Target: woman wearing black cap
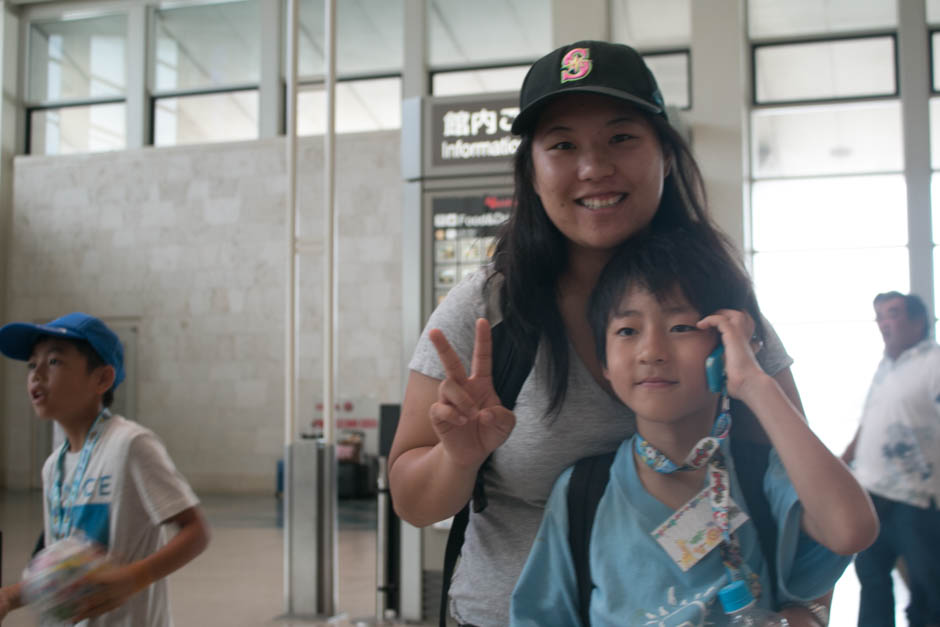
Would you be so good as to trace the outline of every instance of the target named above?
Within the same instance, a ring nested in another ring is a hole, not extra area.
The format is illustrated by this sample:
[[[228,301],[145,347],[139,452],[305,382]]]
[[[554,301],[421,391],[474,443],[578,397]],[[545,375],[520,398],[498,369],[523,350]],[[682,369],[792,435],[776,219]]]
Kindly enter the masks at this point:
[[[577,459],[612,450],[633,432],[633,414],[612,395],[597,359],[586,314],[588,299],[600,272],[617,247],[645,230],[663,231],[695,222],[718,247],[726,241],[706,213],[702,177],[687,145],[667,121],[663,100],[652,74],[632,47],[584,40],[555,50],[532,65],[521,89],[520,110],[512,129],[522,139],[515,158],[515,209],[499,239],[492,264],[461,282],[433,313],[414,353],[399,425],[390,456],[390,483],[395,509],[402,518],[420,527],[456,514],[474,494],[476,510],[481,499],[474,487],[480,467],[486,507],[470,515],[460,562],[450,588],[450,612],[461,625],[508,625],[509,598],[537,531],[545,501],[558,474]],[[775,334],[769,329],[758,360],[799,406],[798,396],[789,368],[791,361]],[[522,367],[524,380],[510,412],[503,383]],[[508,375],[502,356],[492,366],[488,323],[499,326],[494,352],[499,356],[512,346]]]

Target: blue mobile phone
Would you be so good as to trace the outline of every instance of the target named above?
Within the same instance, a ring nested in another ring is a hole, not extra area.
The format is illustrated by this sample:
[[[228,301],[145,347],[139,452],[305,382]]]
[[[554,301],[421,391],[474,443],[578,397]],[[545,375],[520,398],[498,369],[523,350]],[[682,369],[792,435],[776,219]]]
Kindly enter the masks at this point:
[[[709,354],[705,361],[706,375],[709,389],[713,392],[720,393],[723,389],[725,381],[724,360],[723,356],[724,350],[723,345],[719,344],[713,352]]]

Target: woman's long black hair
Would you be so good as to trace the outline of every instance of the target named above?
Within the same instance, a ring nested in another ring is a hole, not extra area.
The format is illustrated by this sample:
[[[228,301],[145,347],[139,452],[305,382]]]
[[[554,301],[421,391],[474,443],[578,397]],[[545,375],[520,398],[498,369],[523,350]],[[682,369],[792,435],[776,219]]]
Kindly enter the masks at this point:
[[[514,210],[498,236],[494,257],[494,269],[504,277],[500,295],[503,320],[510,341],[525,354],[534,355],[540,342],[544,341],[549,354],[547,376],[552,390],[548,414],[557,414],[566,397],[570,364],[569,343],[558,303],[558,281],[568,266],[568,243],[566,237],[554,226],[544,209],[533,185],[532,134],[522,136],[514,161]],[[671,161],[660,204],[649,225],[651,232],[661,232],[694,225],[711,246],[733,249],[731,242],[714,224],[708,215],[704,185],[700,170],[686,142],[664,117],[640,111],[652,125],[658,137],[664,156]],[[619,246],[630,246],[629,238]]]

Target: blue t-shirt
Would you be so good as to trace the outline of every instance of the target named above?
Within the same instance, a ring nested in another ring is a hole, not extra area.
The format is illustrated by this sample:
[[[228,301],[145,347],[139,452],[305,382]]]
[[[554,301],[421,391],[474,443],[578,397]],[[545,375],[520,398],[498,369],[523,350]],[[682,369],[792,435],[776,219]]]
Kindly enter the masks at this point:
[[[621,444],[612,463],[609,482],[597,508],[589,549],[591,576],[597,587],[593,591],[590,610],[592,625],[628,625],[665,627],[723,625],[727,622],[716,594],[729,580],[718,549],[713,550],[684,573],[650,533],[674,512],[647,492],[637,474],[633,455],[635,435]],[[572,471],[570,467],[556,480],[539,530],[512,597],[511,624],[515,626],[579,625],[577,586],[568,537],[567,491]],[[853,557],[836,555],[800,530],[802,506],[776,452],[771,452],[763,487],[778,527],[777,565],[778,603],[812,600],[830,591]],[[743,559],[754,573],[760,573],[762,590],[768,590],[771,582],[753,521],[748,520],[736,531]],[[721,443],[732,481],[731,496],[742,509],[748,510],[734,470],[728,438]],[[763,593],[757,604],[770,607],[770,594]]]

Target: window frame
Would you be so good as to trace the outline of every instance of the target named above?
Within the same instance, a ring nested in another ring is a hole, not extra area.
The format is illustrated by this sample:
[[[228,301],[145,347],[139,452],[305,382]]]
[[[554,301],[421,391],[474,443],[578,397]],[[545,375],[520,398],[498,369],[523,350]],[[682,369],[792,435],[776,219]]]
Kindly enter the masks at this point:
[[[390,79],[398,79],[400,83],[403,81],[402,73],[348,73],[337,76],[336,81],[337,86],[342,83]],[[312,77],[308,76],[302,79],[298,78],[297,87],[297,95],[304,91],[311,91],[316,90],[325,91],[326,80],[325,76]],[[287,97],[287,85],[285,80],[282,85],[282,91],[283,95],[282,100],[284,109],[282,118],[284,122],[280,131],[282,135],[286,134],[288,98]],[[316,137],[320,135],[314,134],[312,135],[302,135],[305,137]]]
[[[528,67],[534,63],[535,59],[523,62],[506,62],[479,64],[470,66],[462,65],[441,65],[427,70],[428,90],[429,96],[435,97],[434,88],[434,79],[437,74],[494,70],[513,68]]]
[[[667,56],[679,54],[686,56],[687,71],[686,76],[686,84],[688,99],[688,106],[682,107],[676,107],[681,111],[691,111],[694,106],[693,79],[693,60],[690,46],[685,47],[665,48],[661,48],[637,51],[644,60],[649,57],[660,56]]]
[[[211,143],[221,143],[225,141],[245,141],[240,139],[222,140],[215,142],[207,142],[181,143],[159,146],[155,143],[156,135],[156,111],[160,100],[175,98],[183,99],[187,97],[224,94],[240,92],[256,92],[260,100],[260,90],[259,85],[246,84],[241,86],[228,86],[215,88],[186,89],[161,92],[157,94],[151,94],[148,104],[148,122],[147,127],[148,131],[146,139],[148,146],[164,148],[187,145],[207,145]],[[260,139],[260,135],[254,139]],[[256,124],[256,131],[259,130]]]
[[[33,78],[31,71],[32,55],[31,35],[33,26],[37,24],[76,21],[122,15],[125,19],[125,42],[130,42],[130,13],[126,7],[122,9],[107,5],[85,11],[69,11],[62,7],[51,13],[39,11],[35,14],[27,13],[21,16],[22,22],[19,38],[19,48],[21,52],[20,70],[22,75],[21,86],[23,96],[22,103],[24,115],[22,145],[23,154],[31,155],[32,125],[32,114],[36,112],[113,104],[123,104],[127,106],[129,85],[125,85],[125,92],[123,96],[107,96],[95,98],[72,98],[55,100],[45,99],[34,100],[30,97]],[[125,47],[124,69],[125,77],[128,70],[128,48]],[[127,139],[125,130],[125,149],[127,149]]]
[[[927,32],[928,55],[929,81],[929,95],[931,96],[940,95],[940,88],[936,88],[934,77],[937,69],[934,65],[934,35],[940,35],[940,25],[928,27]]]
[[[794,37],[754,40],[750,41],[750,105],[752,109],[757,109],[804,105],[848,103],[901,98],[898,35],[897,31],[872,31],[868,32],[843,34],[831,36],[814,35],[805,37]],[[892,93],[886,93],[852,96],[760,101],[757,94],[758,74],[757,52],[759,48],[779,47],[791,45],[822,43],[831,43],[864,39],[878,39],[887,38],[892,41],[893,51],[894,85]]]
[[[145,146],[155,146],[156,128],[156,112],[159,100],[164,99],[211,95],[219,95],[229,93],[255,91],[259,99],[259,118],[256,125],[256,139],[261,139],[261,114],[260,107],[262,76],[264,70],[261,57],[258,58],[258,82],[228,83],[201,87],[174,89],[156,89],[157,59],[157,25],[156,12],[160,9],[174,9],[237,2],[242,0],[226,0],[215,2],[206,0],[184,3],[169,3],[153,0],[148,3],[147,29],[148,35],[146,49],[147,112]],[[259,47],[264,45],[263,33],[259,30]],[[174,144],[171,146],[190,145],[206,145],[206,142],[197,142],[193,144]],[[257,0],[259,13],[263,11],[263,0]],[[285,123],[281,133],[287,128]],[[231,141],[242,141],[233,138]]]
[[[441,65],[429,68],[427,72],[428,90],[430,96],[434,97],[434,79],[436,74],[493,70],[511,68],[530,67],[537,59],[532,59],[524,62],[510,61],[470,65]],[[689,111],[694,107],[693,85],[693,61],[690,47],[686,46],[676,46],[678,47],[660,48],[645,50],[636,50],[644,60],[648,57],[681,55],[685,56],[687,69],[686,78],[686,89],[688,97],[688,106],[676,107],[682,111]]]

